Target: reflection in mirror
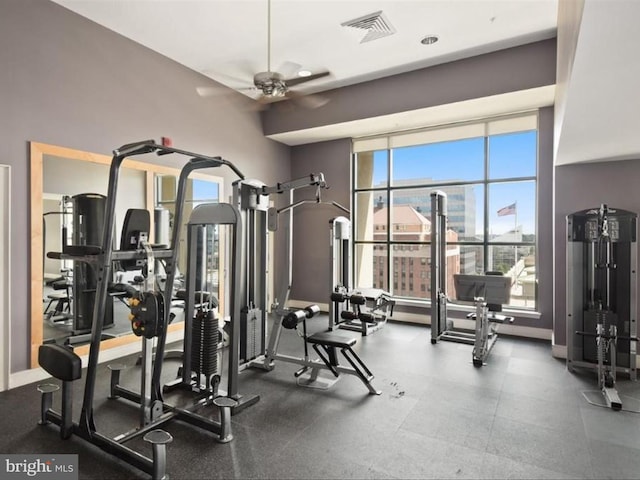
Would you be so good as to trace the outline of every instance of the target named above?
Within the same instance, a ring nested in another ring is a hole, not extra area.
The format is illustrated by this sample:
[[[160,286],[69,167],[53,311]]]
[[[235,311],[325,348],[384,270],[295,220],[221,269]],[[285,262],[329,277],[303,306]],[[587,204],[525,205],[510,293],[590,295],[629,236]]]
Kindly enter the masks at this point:
[[[180,230],[178,265],[179,272],[175,279],[179,281],[182,277],[180,272],[186,272],[187,251],[187,223],[192,211],[197,205],[205,203],[219,203],[219,184],[208,179],[192,178],[187,181],[185,203],[183,215],[185,220]],[[154,212],[156,243],[170,244],[173,225],[174,208],[177,189],[177,177],[173,175],[156,175],[155,184],[155,208]],[[204,289],[215,296],[221,302],[219,287],[220,264],[219,253],[219,236],[218,227],[213,225],[207,227],[203,237],[198,243],[199,250],[205,245],[207,254],[198,270],[197,281],[198,289]]]
[[[92,268],[84,262],[58,259],[46,257],[52,252],[61,252],[69,245],[101,245],[106,201],[107,182],[109,165],[84,162],[80,163],[74,160],[45,154],[43,165],[43,218],[51,217],[48,225],[43,223],[43,234],[45,249],[45,279],[43,288],[46,301],[44,309],[43,341],[71,345],[85,344],[90,340],[91,324],[97,278]],[[118,197],[116,204],[116,233],[121,230],[127,208],[146,208],[145,201],[146,178],[143,170],[123,169],[119,179],[120,191],[127,193]],[[130,334],[129,307],[111,296],[107,301],[104,338],[115,338]],[[50,210],[47,198],[60,198],[58,209],[62,221],[54,225],[55,210]],[[123,281],[131,283],[141,270],[129,274]],[[124,272],[119,272],[116,267],[116,275],[122,277]],[[60,239],[54,244],[48,245],[54,238]],[[114,240],[117,246],[120,242],[119,235]]]
[[[62,252],[66,245],[101,244],[104,199],[107,189],[111,157],[50,145],[31,142],[31,366],[37,366],[37,347],[44,342],[71,343],[80,356],[88,352],[87,341],[91,326],[85,319],[90,318],[95,290],[95,277],[83,263],[47,257],[47,252]],[[120,232],[128,208],[141,208],[153,212],[150,236],[153,244],[170,243],[170,219],[174,207],[171,197],[175,198],[175,181],[179,170],[125,159],[120,172],[118,194],[116,201],[114,245],[120,245]],[[128,306],[114,296],[109,303],[112,308],[103,337],[102,349],[136,342],[137,338],[131,332]],[[218,202],[221,191],[218,177],[197,173],[190,181],[185,219],[196,204],[204,202]],[[218,275],[220,270],[217,247],[207,263],[206,277],[213,293],[222,296]],[[114,281],[133,282],[141,270],[125,271],[114,264]],[[181,333],[180,314],[169,327],[169,332]],[[207,232],[206,241],[217,246],[217,231]],[[186,253],[180,252],[180,258],[186,258]],[[187,245],[181,238],[180,246]],[[158,221],[154,229],[153,218]]]

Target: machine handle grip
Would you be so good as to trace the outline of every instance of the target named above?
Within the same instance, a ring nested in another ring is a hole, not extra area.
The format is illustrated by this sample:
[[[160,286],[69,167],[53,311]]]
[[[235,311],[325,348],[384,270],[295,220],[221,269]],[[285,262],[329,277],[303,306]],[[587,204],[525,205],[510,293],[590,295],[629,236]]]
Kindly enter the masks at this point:
[[[124,157],[132,155],[137,155],[152,152],[158,148],[158,145],[152,140],[144,140],[146,141],[137,142],[126,144],[113,151],[114,156],[119,156]]]

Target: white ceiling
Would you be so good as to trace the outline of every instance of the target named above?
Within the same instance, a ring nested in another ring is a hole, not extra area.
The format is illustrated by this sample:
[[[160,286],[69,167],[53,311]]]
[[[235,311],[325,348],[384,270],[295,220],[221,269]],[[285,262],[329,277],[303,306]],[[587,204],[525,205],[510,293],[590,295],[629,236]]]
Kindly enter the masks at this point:
[[[640,56],[637,51],[640,44],[640,30],[637,23],[640,18],[640,0],[586,0],[582,14],[575,56],[566,88],[566,102],[561,131],[557,132],[555,161],[557,165],[604,160],[640,159]]]
[[[277,70],[284,65],[287,74],[295,75],[288,62],[293,62],[313,72],[328,69],[332,75],[311,82],[295,90],[307,92],[322,91],[555,36],[557,21],[557,0],[399,0],[387,1],[365,0],[271,0],[271,69]],[[58,3],[88,18],[219,82],[235,89],[253,86],[253,74],[267,70],[267,0],[53,0]],[[393,35],[362,43],[366,30],[340,26],[345,22],[378,11],[382,12],[396,31]],[[421,45],[420,40],[428,34],[436,34],[440,40],[432,45]],[[242,90],[246,95],[257,96],[256,90]]]
[[[272,0],[272,70],[292,62],[312,71],[329,70],[333,74],[295,89],[305,93],[319,92],[555,36],[558,25],[558,0]],[[640,157],[640,97],[637,80],[640,76],[640,58],[636,52],[640,37],[637,21],[640,16],[640,0],[585,0],[581,23],[576,27],[577,37],[572,69],[562,85],[560,107],[556,96],[555,163],[559,165],[586,161],[636,158]],[[267,69],[267,0],[52,0],[90,19],[221,83],[237,90],[251,86],[253,74]],[[472,109],[478,116],[499,104],[506,112],[511,107],[552,105],[554,91],[544,88],[502,96],[423,110],[278,135],[275,139],[291,145],[351,135],[355,136],[413,127],[425,117],[433,124],[439,121],[455,121],[460,113]],[[381,10],[397,32],[393,35],[364,43],[359,42],[366,32],[341,26],[344,22]],[[428,47],[419,41],[428,34],[439,35],[439,41]],[[581,5],[580,0],[561,0],[565,6]],[[242,93],[257,97],[256,90],[244,89]]]

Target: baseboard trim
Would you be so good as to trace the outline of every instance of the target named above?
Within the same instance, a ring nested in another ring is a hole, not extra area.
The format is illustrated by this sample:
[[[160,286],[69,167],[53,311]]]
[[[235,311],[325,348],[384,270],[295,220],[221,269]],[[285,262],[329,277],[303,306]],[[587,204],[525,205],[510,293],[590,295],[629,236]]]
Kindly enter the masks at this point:
[[[552,356],[555,358],[566,359],[567,357],[567,346],[565,345],[560,345],[552,344]]]
[[[46,371],[39,367],[37,368],[22,371],[11,374],[9,380],[9,389],[16,388],[49,378],[51,377]],[[99,363],[103,363],[141,352],[141,343],[136,342],[101,351],[99,355]],[[176,330],[178,331],[169,332],[167,336],[167,344],[182,340],[183,336],[183,330]],[[88,363],[88,355],[82,356],[81,357],[83,367],[86,367]]]
[[[298,309],[302,309],[310,305],[314,304],[319,306],[322,312],[329,312],[329,303],[319,303],[307,301],[297,300],[289,300],[288,303],[287,308]]]

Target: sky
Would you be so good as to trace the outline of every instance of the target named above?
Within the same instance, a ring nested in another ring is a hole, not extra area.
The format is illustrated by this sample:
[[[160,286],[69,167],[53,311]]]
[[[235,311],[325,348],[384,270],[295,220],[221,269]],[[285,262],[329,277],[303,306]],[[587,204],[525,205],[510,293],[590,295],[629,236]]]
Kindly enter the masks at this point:
[[[219,183],[205,180],[193,179],[193,198],[195,201],[200,200],[218,200],[219,192],[218,188],[218,184]]]
[[[482,181],[484,177],[484,138],[472,138],[461,140],[393,149],[392,187],[395,180],[419,179],[430,179],[435,183],[446,181]],[[513,229],[516,221],[526,235],[535,233],[535,181],[520,182],[493,183],[489,188],[489,219],[490,233],[499,234]],[[490,136],[488,148],[489,164],[489,180],[518,177],[536,177],[537,131],[529,131]],[[374,153],[374,186],[387,185],[387,151],[379,151]],[[476,192],[476,226],[478,234],[483,231],[483,218],[481,214],[484,208],[482,201],[483,186],[479,185],[474,188]],[[498,217],[497,210],[515,203],[517,214]]]

